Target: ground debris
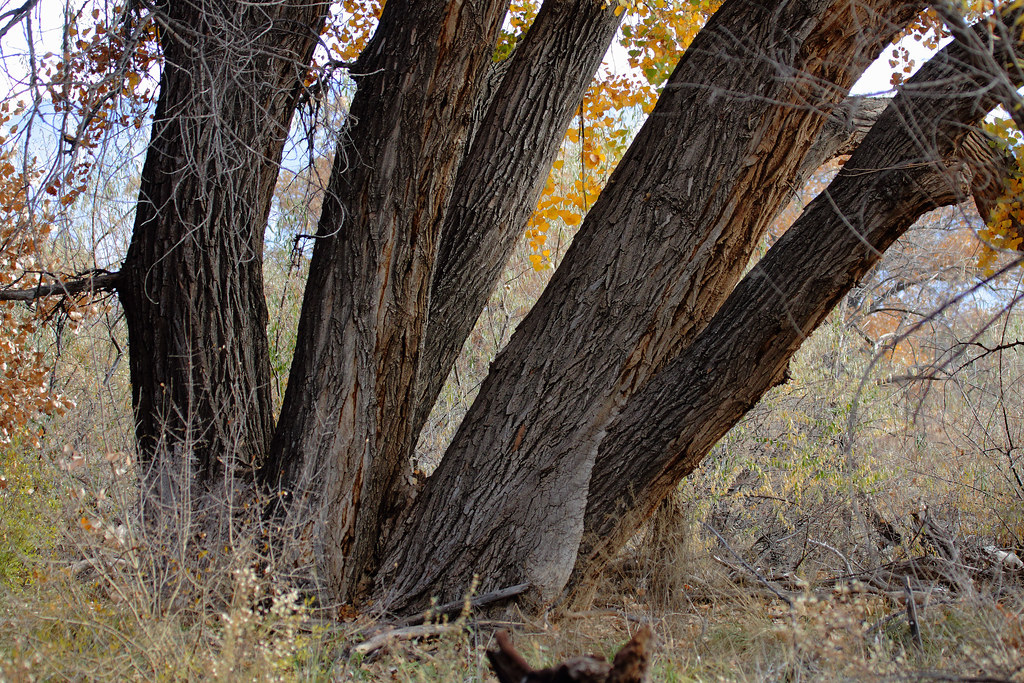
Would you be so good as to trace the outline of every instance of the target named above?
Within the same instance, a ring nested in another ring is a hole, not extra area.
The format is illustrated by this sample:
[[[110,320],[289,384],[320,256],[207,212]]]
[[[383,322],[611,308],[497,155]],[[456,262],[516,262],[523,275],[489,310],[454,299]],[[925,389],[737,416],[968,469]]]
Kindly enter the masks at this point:
[[[532,668],[515,648],[507,631],[500,631],[496,635],[499,650],[488,650],[487,656],[500,683],[642,683],[647,680],[651,657],[650,648],[654,636],[649,626],[644,625],[617,653],[612,663],[608,663],[601,655],[586,655],[572,658],[554,666],[538,670]]]

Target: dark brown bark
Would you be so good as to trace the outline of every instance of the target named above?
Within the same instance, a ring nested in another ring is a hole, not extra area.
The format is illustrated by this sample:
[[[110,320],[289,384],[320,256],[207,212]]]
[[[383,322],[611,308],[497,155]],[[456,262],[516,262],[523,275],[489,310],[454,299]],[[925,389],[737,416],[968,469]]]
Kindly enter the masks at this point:
[[[515,50],[500,86],[495,93],[458,173],[451,205],[445,217],[434,273],[426,335],[427,343],[417,379],[419,394],[413,433],[418,435],[456,359],[491,294],[536,205],[571,119],[617,30],[623,14],[592,0],[548,0]]]
[[[963,68],[968,56],[961,43],[953,43],[931,60],[902,90],[836,178],[738,286],[697,340],[634,395],[611,423],[597,455],[588,500],[585,538],[569,588],[578,590],[620,549],[641,523],[710,450],[716,441],[770,388],[784,380],[791,355],[883,253],[923,212],[966,199],[972,178],[987,179],[990,164],[998,163],[986,146],[971,139],[974,124],[998,102],[983,73]]]
[[[276,2],[162,3],[157,18],[164,55],[159,97],[142,177],[133,236],[117,287],[128,321],[132,391],[143,466],[162,465],[149,472],[150,502],[180,503],[169,476],[190,478],[203,489],[224,492],[225,472],[249,482],[269,448],[272,425],[269,364],[262,268],[263,236],[285,139],[300,89],[327,10],[327,2],[283,0]]]
[[[393,510],[401,504],[401,486],[413,437],[411,426],[430,282],[441,224],[470,129],[474,105],[481,92],[507,3],[500,0],[392,0],[386,4],[377,30],[352,72],[359,85],[350,112],[351,123],[339,143],[320,221],[300,322],[298,342],[266,480],[292,491],[291,515],[304,527],[314,522],[318,561],[330,588],[339,598],[352,600],[361,594],[365,576],[376,567],[378,546]]]
[[[554,597],[568,578],[582,532],[586,492],[597,444],[619,405],[709,319],[733,286],[762,232],[788,197],[804,157],[828,116],[860,73],[918,7],[890,2],[755,3],[731,0],[718,11],[685,54],[653,112],[609,182],[544,294],[498,358],[438,470],[430,479],[405,523],[391,539],[379,589],[384,604],[398,610],[413,609],[435,595],[446,599],[461,592],[478,573],[485,588],[529,581],[542,599]]]

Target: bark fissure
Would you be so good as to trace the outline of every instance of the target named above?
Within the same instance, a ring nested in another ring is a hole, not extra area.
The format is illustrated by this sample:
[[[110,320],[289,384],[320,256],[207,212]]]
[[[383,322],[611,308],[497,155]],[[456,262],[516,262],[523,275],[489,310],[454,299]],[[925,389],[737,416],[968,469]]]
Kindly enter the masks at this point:
[[[538,200],[568,126],[622,19],[612,8],[592,0],[546,1],[523,40],[517,46],[460,168],[451,205],[445,217],[434,273],[426,335],[428,343],[420,369],[414,433],[418,435],[463,345],[488,300]]]
[[[494,44],[508,2],[437,0],[429,2],[388,2],[373,38],[353,69],[358,85],[349,116],[351,122],[338,147],[318,231],[300,323],[298,343],[265,481],[292,491],[291,514],[302,528],[313,517],[317,559],[332,590],[342,599],[358,598],[377,561],[378,543],[400,499],[412,439],[411,424],[427,300],[440,223],[450,199],[454,177],[471,127],[473,107],[483,88]]]

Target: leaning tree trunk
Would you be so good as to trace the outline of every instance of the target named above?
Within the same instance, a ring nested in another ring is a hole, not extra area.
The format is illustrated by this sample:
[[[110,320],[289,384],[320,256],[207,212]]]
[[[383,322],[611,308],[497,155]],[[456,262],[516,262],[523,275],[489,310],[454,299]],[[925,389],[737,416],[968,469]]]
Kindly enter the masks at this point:
[[[351,122],[339,143],[320,221],[300,319],[298,341],[272,454],[263,477],[291,493],[290,513],[305,534],[312,519],[318,561],[332,593],[343,600],[357,598],[376,562],[379,541],[393,510],[401,505],[402,480],[411,447],[415,389],[431,276],[443,216],[471,126],[474,106],[483,89],[507,0],[389,0],[374,35],[351,72],[358,85],[349,115]]]
[[[121,274],[119,292],[128,323],[132,393],[142,462],[148,476],[143,493],[149,503],[181,505],[179,496],[217,489],[218,497],[235,481],[250,482],[269,449],[272,426],[270,375],[262,269],[264,233],[285,139],[329,3],[305,0],[280,0],[250,3],[167,2],[158,6],[157,23],[164,55],[158,103],[142,177],[133,236]]]
[[[784,380],[791,355],[893,242],[927,210],[965,200],[974,181],[984,187],[994,174],[1005,174],[1001,153],[994,152],[974,125],[1001,100],[999,89],[991,87],[993,81],[1007,77],[1018,88],[1024,80],[1024,74],[1014,67],[999,75],[971,69],[972,53],[957,41],[932,58],[903,88],[832,183],[807,208],[802,215],[743,280],[697,339],[629,400],[610,425],[598,451],[587,504],[584,541],[568,588],[580,598],[591,580],[683,478],[690,474],[716,443],[768,389]],[[1023,43],[1019,26],[1006,33],[1016,38],[1016,45],[996,49],[1002,64],[1014,64]]]
[[[418,396],[412,434],[418,436],[464,344],[496,286],[537,202],[571,121],[618,28],[623,14],[592,0],[545,1],[526,36],[517,45],[504,79],[491,99],[487,111],[460,166],[450,207],[446,213],[433,276],[425,346],[417,380]]]
[[[789,197],[804,158],[830,113],[862,71],[921,6],[884,0],[861,2],[754,3],[732,0],[721,6],[687,51],[654,110],[602,193],[544,294],[498,358],[437,471],[430,478],[402,526],[390,537],[377,592],[384,605],[397,610],[416,609],[435,596],[447,599],[460,595],[479,573],[486,588],[529,581],[542,601],[555,597],[568,579],[583,531],[583,517],[597,445],[621,404],[709,320],[732,288],[764,230]]]

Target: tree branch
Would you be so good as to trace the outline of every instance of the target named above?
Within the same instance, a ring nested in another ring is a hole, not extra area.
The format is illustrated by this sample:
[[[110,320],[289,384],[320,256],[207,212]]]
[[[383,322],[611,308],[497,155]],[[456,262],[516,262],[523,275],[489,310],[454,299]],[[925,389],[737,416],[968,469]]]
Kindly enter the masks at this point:
[[[0,30],[0,39],[3,39],[8,32],[12,28],[29,14],[34,7],[38,4],[39,0],[27,0],[21,6],[4,13],[0,16],[0,21],[10,17],[10,20]]]
[[[59,281],[54,284],[22,289],[6,289],[0,290],[0,301],[31,301],[52,296],[75,296],[86,293],[95,293],[103,291],[115,291],[120,281],[121,277],[120,272],[94,271],[86,274],[79,275],[65,281]]]
[[[1007,62],[1003,53],[1003,64],[996,56],[999,51],[998,43],[1012,39],[1006,31],[998,31],[997,22],[993,22],[989,28],[996,29],[989,33],[983,33],[971,28],[959,10],[948,0],[938,0],[931,5],[941,19],[945,22],[953,35],[964,47],[965,63],[976,69],[978,74],[989,77],[991,86],[995,91],[1000,103],[1017,125],[1019,130],[1024,131],[1024,103],[1014,83],[1024,77],[1021,71],[1021,64],[1017,58]]]
[[[799,177],[805,180],[826,163],[840,156],[852,153],[861,142],[890,102],[890,98],[876,97],[852,96],[847,98],[832,111],[824,127],[807,154],[800,168]]]

